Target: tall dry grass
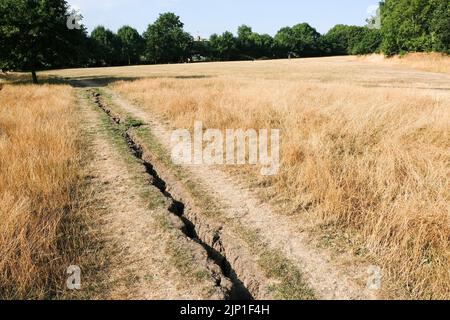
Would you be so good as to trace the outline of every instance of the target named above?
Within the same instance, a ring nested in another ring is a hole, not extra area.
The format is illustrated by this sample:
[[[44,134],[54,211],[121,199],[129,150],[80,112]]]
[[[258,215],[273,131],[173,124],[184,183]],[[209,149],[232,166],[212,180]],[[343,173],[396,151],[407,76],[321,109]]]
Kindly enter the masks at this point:
[[[450,298],[450,122],[450,97],[446,91],[370,88],[352,84],[283,80],[282,74],[279,80],[248,79],[228,76],[209,79],[144,79],[131,82],[119,82],[113,86],[115,90],[146,108],[168,118],[175,127],[192,127],[194,121],[203,121],[205,128],[278,128],[282,130],[281,172],[264,183],[270,187],[272,200],[284,205],[284,209],[290,213],[303,214],[306,210],[320,223],[333,225],[337,230],[349,232],[362,238],[369,256],[388,271],[384,274],[396,283],[401,292],[412,298]]]
[[[410,53],[403,56],[396,56],[389,58],[387,58],[380,54],[376,54],[365,56],[358,58],[363,61],[373,62],[377,63],[400,66],[407,67],[423,71],[435,72],[440,73],[446,73],[450,74],[450,56],[445,54],[437,53]]]
[[[64,271],[70,264],[71,250],[76,243],[71,216],[76,206],[79,189],[80,150],[77,141],[77,128],[75,120],[74,99],[73,90],[67,86],[36,86],[24,85],[18,86],[4,85],[0,93],[0,299],[39,299],[55,297],[64,284]]]

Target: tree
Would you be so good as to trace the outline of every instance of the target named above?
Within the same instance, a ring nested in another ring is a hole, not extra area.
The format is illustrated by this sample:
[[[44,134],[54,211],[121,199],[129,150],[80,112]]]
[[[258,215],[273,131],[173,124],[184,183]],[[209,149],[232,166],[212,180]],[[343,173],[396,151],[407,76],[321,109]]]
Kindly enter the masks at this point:
[[[91,32],[91,39],[93,40],[96,64],[102,66],[108,65],[108,66],[120,64],[121,48],[120,40],[117,35],[110,30],[102,26],[98,26]]]
[[[320,55],[319,48],[319,43],[320,33],[317,32],[315,28],[311,27],[308,23],[301,23],[303,24],[298,24],[292,27],[292,29],[295,41],[295,51],[299,53],[302,56],[315,56]]]
[[[275,44],[275,50],[277,57],[287,57],[290,53],[291,52],[295,50],[292,29],[289,27],[284,27],[278,31],[274,38]]]
[[[147,30],[144,34],[144,38],[146,47],[145,51],[147,60],[152,63],[176,63],[186,61],[191,55],[191,49],[193,45],[193,37],[188,33],[183,30],[184,24],[181,22],[179,17],[172,13],[165,13],[160,15],[154,24],[149,25]]]
[[[0,67],[5,70],[30,71],[32,75],[33,83],[38,83],[36,72],[39,69],[78,63],[76,52],[80,53],[79,46],[85,37],[85,28],[71,30],[66,26],[69,15],[67,2],[63,0],[0,0]]]
[[[329,53],[333,55],[344,55],[348,54],[349,40],[349,26],[339,24],[335,26],[331,29],[323,36],[323,41],[327,43],[327,47],[329,48]]]
[[[323,42],[326,43],[328,53],[333,55],[362,54],[367,54],[377,52],[379,51],[382,38],[381,31],[376,29],[371,29],[368,27],[341,25],[337,25],[328,31],[329,32],[322,37]]]
[[[120,41],[122,58],[122,63],[124,62],[128,64],[128,65],[135,64],[140,62],[140,57],[143,52],[144,43],[142,38],[136,30],[129,26],[124,26],[118,30],[117,34]]]
[[[200,38],[196,40],[195,40],[193,44],[191,52],[193,59],[193,61],[207,61],[213,58],[214,55],[213,50],[210,45],[209,41]]]
[[[258,57],[259,58],[265,57],[263,58],[273,58],[274,56],[274,41],[273,37],[268,34],[256,34],[256,41],[258,52],[257,58]]]
[[[317,56],[321,54],[320,49],[320,34],[312,27],[306,23],[294,25],[292,28],[286,27],[279,30],[275,37],[275,41],[278,49],[278,54],[282,56],[286,56],[289,54],[293,54],[306,57]]]
[[[408,52],[415,52],[436,50],[446,52],[449,50],[450,35],[449,27],[450,23],[450,5],[448,0],[386,0],[381,3],[382,33],[383,36],[382,47],[383,52],[387,55],[401,54]]]
[[[236,40],[236,43],[238,51],[238,55],[242,58],[249,59],[256,59],[264,57],[273,57],[273,39],[270,35],[266,34],[261,35],[255,32],[253,32],[252,28],[246,25],[243,25],[238,28],[238,36]]]
[[[380,52],[380,47],[382,40],[382,35],[380,30],[376,29],[370,29],[366,27],[362,31],[359,35],[358,39],[353,43],[351,48],[349,48],[349,53],[355,55],[362,55],[367,54],[376,53]]]
[[[239,52],[239,56],[247,58],[254,59],[257,54],[257,46],[256,41],[257,35],[253,33],[252,28],[246,25],[243,25],[238,28],[238,35],[236,41],[236,45]]]
[[[434,0],[433,3],[434,12],[433,12],[431,20],[431,36],[433,44],[433,50],[441,52],[450,53],[450,2],[447,0]]]
[[[210,45],[214,53],[215,59],[223,61],[236,60],[238,53],[237,44],[237,40],[231,32],[226,31],[221,35],[213,34],[210,38]]]

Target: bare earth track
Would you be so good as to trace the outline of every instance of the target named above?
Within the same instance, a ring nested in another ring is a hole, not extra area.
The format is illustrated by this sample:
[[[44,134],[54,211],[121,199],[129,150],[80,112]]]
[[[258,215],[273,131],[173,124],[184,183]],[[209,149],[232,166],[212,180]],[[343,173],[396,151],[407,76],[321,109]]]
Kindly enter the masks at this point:
[[[92,185],[96,188],[93,195],[103,222],[99,227],[107,248],[113,258],[106,265],[107,274],[102,276],[102,283],[95,286],[103,288],[98,295],[90,298],[129,299],[225,299],[230,295],[231,284],[218,267],[208,256],[202,246],[185,235],[183,230],[185,224],[168,210],[173,204],[156,188],[138,178],[145,175],[145,169],[141,163],[132,161],[121,153],[119,141],[115,143],[108,132],[108,124],[101,126],[102,116],[85,98],[80,98],[87,132],[91,138],[91,146],[93,154],[90,171]],[[151,194],[151,203],[142,195],[146,192]],[[85,94],[81,91],[80,96]]]

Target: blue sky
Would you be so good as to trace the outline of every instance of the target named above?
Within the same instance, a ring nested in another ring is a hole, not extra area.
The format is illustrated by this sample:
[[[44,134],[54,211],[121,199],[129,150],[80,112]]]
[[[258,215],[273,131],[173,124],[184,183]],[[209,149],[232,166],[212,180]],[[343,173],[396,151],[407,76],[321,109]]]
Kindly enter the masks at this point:
[[[378,0],[281,0],[277,1],[259,0],[123,0],[68,0],[69,4],[80,10],[84,18],[82,22],[90,31],[97,25],[102,25],[114,31],[126,24],[133,26],[141,33],[158,17],[159,13],[168,12],[173,12],[180,16],[185,25],[185,30],[196,36],[208,37],[213,33],[221,33],[227,30],[236,33],[237,27],[242,24],[249,24],[257,33],[267,33],[274,35],[281,27],[293,25],[297,23],[306,22],[310,24],[322,33],[327,32],[330,28],[339,23],[346,24],[363,25],[368,15],[368,8],[377,4]]]

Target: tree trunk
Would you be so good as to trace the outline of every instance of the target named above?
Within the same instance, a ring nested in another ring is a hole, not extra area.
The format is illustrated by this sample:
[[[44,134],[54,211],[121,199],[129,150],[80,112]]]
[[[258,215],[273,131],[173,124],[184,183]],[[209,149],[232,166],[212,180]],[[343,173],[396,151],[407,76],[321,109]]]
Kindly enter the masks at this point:
[[[32,78],[33,84],[38,84],[38,77],[37,79],[36,71],[34,70],[30,71],[32,72]]]

